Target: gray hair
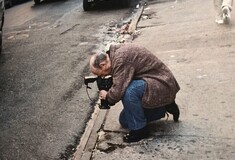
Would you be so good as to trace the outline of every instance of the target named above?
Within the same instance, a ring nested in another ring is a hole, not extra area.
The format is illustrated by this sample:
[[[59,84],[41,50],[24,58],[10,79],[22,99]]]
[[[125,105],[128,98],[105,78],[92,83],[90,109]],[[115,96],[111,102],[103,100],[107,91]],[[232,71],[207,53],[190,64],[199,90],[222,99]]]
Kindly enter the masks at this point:
[[[93,65],[95,68],[101,69],[100,64],[102,62],[106,60],[107,58],[107,54],[103,53],[99,53],[101,54],[97,54],[95,57],[95,59]]]

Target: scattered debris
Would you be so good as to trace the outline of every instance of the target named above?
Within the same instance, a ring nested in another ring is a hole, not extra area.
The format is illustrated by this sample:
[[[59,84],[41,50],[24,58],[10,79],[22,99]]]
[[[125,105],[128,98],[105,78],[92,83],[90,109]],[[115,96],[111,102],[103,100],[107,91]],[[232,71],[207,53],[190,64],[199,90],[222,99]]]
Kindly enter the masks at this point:
[[[141,17],[144,7],[143,5],[139,5],[139,9],[138,7],[137,11],[133,12],[131,16],[125,19],[124,19],[118,23],[112,22],[103,28],[101,28],[101,33],[105,33],[103,35],[97,34],[97,37],[102,41],[104,46],[99,46],[99,48],[97,50],[105,51],[106,46],[112,43],[124,43],[129,42],[133,40],[140,34],[140,30],[136,30],[137,28],[137,24]]]
[[[109,153],[117,149],[118,148],[122,148],[122,149],[126,147],[126,145],[120,144],[106,143],[108,142],[102,141],[104,142],[99,143],[96,148],[98,150],[102,152]]]
[[[120,139],[122,134],[122,133],[115,134],[114,135],[112,131],[105,131],[101,130],[98,134],[99,135],[98,138],[97,143],[95,149],[100,151],[102,152],[109,153],[113,151],[118,148],[124,148],[127,146],[125,145],[124,145]]]

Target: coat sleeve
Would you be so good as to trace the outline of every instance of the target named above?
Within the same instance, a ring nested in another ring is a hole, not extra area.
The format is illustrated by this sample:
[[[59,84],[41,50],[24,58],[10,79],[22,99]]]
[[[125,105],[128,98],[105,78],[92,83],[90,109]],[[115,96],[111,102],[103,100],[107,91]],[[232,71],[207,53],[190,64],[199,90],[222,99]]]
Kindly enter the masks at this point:
[[[128,86],[132,80],[135,72],[135,70],[132,64],[128,62],[126,63],[124,59],[123,58],[119,58],[119,59],[114,61],[113,64],[113,72],[112,70],[113,83],[112,87],[110,89],[107,94],[107,99],[110,104],[113,105],[122,99],[123,96]]]

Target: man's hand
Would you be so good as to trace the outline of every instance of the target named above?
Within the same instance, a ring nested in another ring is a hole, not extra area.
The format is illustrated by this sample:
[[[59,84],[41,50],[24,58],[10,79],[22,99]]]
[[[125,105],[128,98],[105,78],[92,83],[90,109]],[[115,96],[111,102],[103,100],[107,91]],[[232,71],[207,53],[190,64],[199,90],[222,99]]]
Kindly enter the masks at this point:
[[[105,100],[106,99],[107,91],[103,90],[102,89],[99,93],[99,97],[100,99],[104,99]]]

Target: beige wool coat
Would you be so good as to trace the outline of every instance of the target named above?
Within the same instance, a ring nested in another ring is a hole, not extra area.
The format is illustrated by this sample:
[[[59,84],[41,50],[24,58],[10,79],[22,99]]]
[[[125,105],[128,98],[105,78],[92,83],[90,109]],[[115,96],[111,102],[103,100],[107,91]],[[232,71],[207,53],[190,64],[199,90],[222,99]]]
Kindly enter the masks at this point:
[[[154,108],[163,106],[169,104],[174,101],[176,97],[176,93],[180,90],[180,88],[175,78],[172,73],[166,65],[154,55],[149,51],[145,48],[131,44],[124,44],[120,45],[111,45],[108,53],[110,57],[112,68],[113,85],[108,92],[106,97],[110,104],[114,104],[121,100],[128,86],[132,80],[139,80],[137,79],[145,80],[146,84],[144,94],[142,98],[143,107],[148,108]]]

